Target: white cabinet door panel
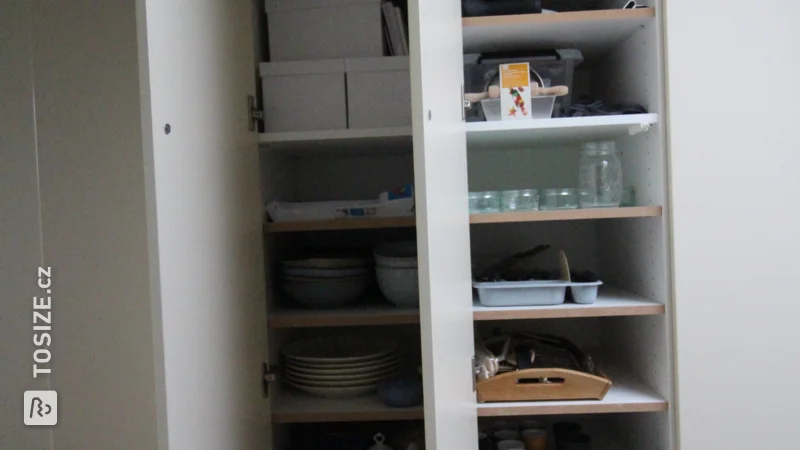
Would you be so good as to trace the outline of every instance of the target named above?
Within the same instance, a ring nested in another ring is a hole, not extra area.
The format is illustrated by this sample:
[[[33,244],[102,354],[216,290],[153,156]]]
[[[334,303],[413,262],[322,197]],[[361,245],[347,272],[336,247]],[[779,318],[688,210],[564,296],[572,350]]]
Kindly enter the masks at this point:
[[[674,263],[679,444],[683,450],[772,448],[793,447],[800,438],[800,395],[795,387],[800,363],[800,329],[797,322],[798,296],[792,283],[798,278],[800,211],[795,202],[800,193],[800,149],[797,118],[800,41],[800,6],[794,1],[782,0],[766,3],[718,1],[665,1],[666,11]]]
[[[266,360],[266,329],[261,222],[256,134],[248,130],[247,97],[255,92],[251,0],[215,0],[199,2],[188,0],[139,0],[139,33],[145,128],[149,138],[145,143],[145,159],[150,158],[150,179],[151,259],[156,271],[153,295],[160,299],[165,392],[166,428],[161,430],[171,449],[262,449],[267,447],[268,401],[261,396],[260,363]]]
[[[411,0],[409,4],[410,51],[414,155],[420,276],[420,317],[422,338],[426,439],[428,449],[448,450],[453,449],[468,450],[477,448],[477,427],[475,401],[470,373],[473,339],[467,172],[466,138],[459,93],[463,75],[460,1],[452,0],[433,1]]]

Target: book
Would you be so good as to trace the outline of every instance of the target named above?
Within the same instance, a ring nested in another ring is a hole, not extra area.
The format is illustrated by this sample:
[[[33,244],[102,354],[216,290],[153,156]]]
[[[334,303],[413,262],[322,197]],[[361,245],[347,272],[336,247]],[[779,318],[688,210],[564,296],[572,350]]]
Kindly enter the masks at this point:
[[[401,42],[402,35],[400,34],[400,30],[398,26],[398,20],[396,17],[396,12],[392,3],[387,1],[381,5],[383,13],[384,19],[386,22],[390,39],[390,46],[392,50],[390,53],[394,55],[403,55],[403,48]]]

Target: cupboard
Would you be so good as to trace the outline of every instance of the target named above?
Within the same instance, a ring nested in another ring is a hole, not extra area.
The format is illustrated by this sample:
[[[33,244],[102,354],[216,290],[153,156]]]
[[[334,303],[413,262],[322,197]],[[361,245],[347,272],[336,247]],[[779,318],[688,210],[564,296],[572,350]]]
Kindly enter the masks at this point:
[[[727,359],[718,370],[705,361],[717,348],[732,352],[765,346],[787,350],[793,334],[788,318],[774,318],[775,330],[750,317],[749,298],[759,293],[742,268],[728,261],[740,256],[723,245],[709,243],[717,232],[730,242],[738,230],[756,233],[763,224],[742,216],[737,202],[726,198],[709,210],[694,194],[706,188],[705,175],[727,168],[726,184],[738,177],[795,193],[791,122],[757,118],[751,131],[744,110],[721,111],[736,78],[702,88],[693,86],[695,67],[748,23],[744,8],[725,20],[711,7],[653,1],[640,10],[615,9],[547,15],[462,19],[458,1],[408,2],[412,127],[260,133],[251,130],[250,97],[258,97],[257,63],[264,61],[264,5],[259,1],[139,1],[133,6],[69,6],[39,2],[15,12],[31,23],[29,50],[36,126],[42,236],[38,245],[44,261],[54,265],[62,296],[75,302],[56,306],[53,313],[63,323],[51,386],[62,391],[62,421],[53,432],[51,448],[84,448],[103,444],[109,448],[291,449],[291,430],[300,424],[423,421],[428,449],[477,448],[477,429],[491,419],[535,416],[546,422],[564,419],[581,421],[605,449],[737,448],[736,442],[759,443],[729,427],[738,407],[722,389],[734,386],[730,372],[758,375],[748,364]],[[599,98],[640,103],[649,113],[624,116],[563,118],[525,122],[464,122],[462,102],[463,53],[514,49],[533,41],[547,47],[576,47],[586,56],[575,84]],[[372,399],[330,400],[304,396],[267,379],[280,365],[279,348],[289,339],[349,328],[377,330],[399,336],[419,351],[426,399],[423,408],[392,410]],[[471,370],[474,337],[500,326],[564,334],[590,350],[608,369],[615,384],[602,401],[476,403]],[[378,306],[328,311],[298,310],[282,302],[276,270],[281,259],[305,247],[341,248],[354,242],[365,249],[384,239],[406,239],[415,235],[418,242],[421,298],[419,311]],[[608,286],[596,304],[527,308],[485,308],[473,304],[470,264],[481,258],[494,258],[543,242],[565,249],[574,265],[598,271]],[[469,215],[466,192],[574,182],[580,141],[613,139],[621,151],[626,183],[636,190],[636,207]],[[265,222],[263,203],[272,199],[303,201],[361,197],[413,180],[416,190],[416,217],[310,222]],[[769,46],[794,51],[787,20],[798,11],[790,4],[758,13],[760,34],[746,47],[752,55]],[[781,250],[772,281],[790,277],[793,212],[786,211],[786,218],[750,257],[767,260]],[[745,157],[769,129],[782,185]],[[775,444],[792,437],[791,415],[773,405],[766,415],[743,415],[759,426],[776,425]],[[111,420],[99,394],[124,407],[131,418],[124,426]],[[764,58],[758,62],[786,73],[778,78],[787,86],[798,68]],[[713,292],[694,277],[696,270],[720,285],[734,272],[738,282]],[[764,218],[784,204],[770,197],[757,210]],[[790,366],[756,353],[754,360],[778,371]],[[719,320],[724,297],[734,299],[729,324]],[[694,106],[694,96],[716,100],[709,115]],[[733,72],[738,54],[730,49],[718,64]],[[745,324],[761,334],[752,342],[736,336]],[[130,374],[127,380],[95,368],[98,362]],[[762,88],[776,98],[789,94],[767,85]],[[83,298],[98,303],[94,309],[76,307]],[[714,413],[707,430],[693,425]],[[743,198],[751,205],[762,199],[748,192]],[[748,130],[742,145],[731,132]],[[89,432],[98,422],[108,425],[95,435]],[[778,306],[793,311],[791,302],[777,299]],[[76,31],[99,30],[103,39]],[[732,155],[709,148],[725,144]],[[708,29],[720,33],[704,44]],[[97,320],[96,337],[85,333]],[[769,288],[770,297],[781,297],[779,288]],[[689,20],[702,12],[705,24]],[[778,373],[775,385],[791,379]]]

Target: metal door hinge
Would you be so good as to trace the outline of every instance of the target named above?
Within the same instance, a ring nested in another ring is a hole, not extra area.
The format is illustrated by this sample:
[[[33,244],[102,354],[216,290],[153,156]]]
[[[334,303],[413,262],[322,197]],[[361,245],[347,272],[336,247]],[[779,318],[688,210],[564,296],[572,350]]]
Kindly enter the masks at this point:
[[[464,89],[464,85],[462,83],[461,88],[462,112],[462,121],[466,121],[466,114],[467,110],[471,107],[471,102],[466,100],[465,97]]]
[[[249,127],[250,131],[258,131],[258,123],[264,121],[264,114],[263,110],[258,108],[255,97],[251,95],[248,98],[248,109]]]
[[[269,363],[262,363],[262,395],[265,399],[269,397],[270,389],[270,384],[276,381],[276,374],[272,371]]]

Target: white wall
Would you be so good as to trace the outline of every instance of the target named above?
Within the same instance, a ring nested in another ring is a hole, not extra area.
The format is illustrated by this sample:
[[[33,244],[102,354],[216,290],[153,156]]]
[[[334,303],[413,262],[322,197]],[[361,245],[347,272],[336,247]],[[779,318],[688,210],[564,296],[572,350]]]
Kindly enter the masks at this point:
[[[49,429],[24,427],[23,422],[23,391],[33,389],[48,389],[49,380],[44,376],[32,379],[32,355],[35,349],[32,339],[32,296],[41,292],[37,287],[37,270],[41,262],[41,249],[33,100],[31,38],[29,2],[22,0],[0,2],[0,114],[0,449],[46,450],[51,448],[51,434]]]
[[[680,448],[687,450],[719,449],[796,448],[800,433],[800,391],[796,388],[800,364],[800,305],[797,292],[800,216],[796,200],[800,195],[800,145],[797,140],[800,68],[797,58],[800,53],[800,5],[793,1],[757,2],[706,1],[667,1],[666,8],[669,78],[669,101],[677,356],[677,381]]]
[[[100,2],[83,0],[65,2],[40,0],[32,2],[34,72],[45,265],[53,266],[53,388],[59,392],[59,422],[52,433],[56,450],[116,449],[125,450],[157,449],[153,328],[151,308],[140,113],[136,17],[134,2],[117,0]]]

